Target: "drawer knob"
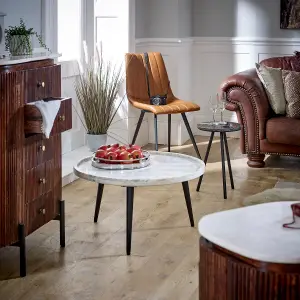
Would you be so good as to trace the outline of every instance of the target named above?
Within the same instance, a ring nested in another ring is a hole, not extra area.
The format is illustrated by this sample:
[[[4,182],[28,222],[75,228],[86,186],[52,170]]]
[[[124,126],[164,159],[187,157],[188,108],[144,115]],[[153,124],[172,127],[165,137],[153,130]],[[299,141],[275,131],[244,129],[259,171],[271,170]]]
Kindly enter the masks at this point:
[[[37,84],[38,87],[40,87],[44,88],[45,86],[45,82],[40,82],[40,80]]]
[[[44,208],[40,208],[39,211],[39,213],[45,215],[46,213],[46,209]]]
[[[46,182],[46,179],[44,178],[40,178],[39,182],[43,184],[47,183]]]
[[[61,121],[65,121],[65,117],[66,116],[62,115],[60,116],[59,117],[60,122]]]
[[[45,145],[41,145],[40,147],[39,145],[39,149],[44,152],[45,152],[46,148]]]

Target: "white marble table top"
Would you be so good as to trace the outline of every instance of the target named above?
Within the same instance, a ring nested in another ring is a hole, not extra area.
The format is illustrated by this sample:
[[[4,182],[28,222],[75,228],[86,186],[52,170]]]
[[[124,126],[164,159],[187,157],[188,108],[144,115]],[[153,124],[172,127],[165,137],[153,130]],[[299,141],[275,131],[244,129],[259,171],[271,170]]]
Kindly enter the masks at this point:
[[[2,59],[0,59],[0,66],[5,65],[11,65],[36,61],[48,59],[55,59],[61,56],[61,54],[55,53],[51,53],[43,52],[41,53],[33,53],[32,55],[16,56],[8,56]]]
[[[96,168],[91,165],[91,158],[89,157],[82,160],[76,165],[74,167],[74,174],[81,178],[99,183],[106,184],[130,187],[144,186],[161,185],[171,184],[175,183],[188,181],[197,178],[204,174],[205,166],[204,162],[197,158],[186,155],[174,153],[149,151],[151,162],[149,166],[144,168],[131,170],[104,170]]]
[[[283,228],[282,224],[292,222],[292,211],[290,205],[298,202],[273,202],[220,212],[205,216],[199,222],[198,228],[201,235],[211,242],[225,249],[248,258],[260,261],[272,263],[300,264],[300,230],[294,229]]]

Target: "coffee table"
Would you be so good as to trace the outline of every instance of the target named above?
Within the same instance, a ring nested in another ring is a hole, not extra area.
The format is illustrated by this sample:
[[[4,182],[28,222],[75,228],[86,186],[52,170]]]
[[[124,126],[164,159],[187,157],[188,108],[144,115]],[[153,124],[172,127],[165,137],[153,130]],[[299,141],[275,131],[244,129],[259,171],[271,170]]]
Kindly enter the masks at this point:
[[[128,256],[131,252],[132,222],[133,213],[134,187],[140,187],[160,185],[165,185],[177,183],[182,183],[186,204],[191,226],[194,227],[194,222],[188,181],[197,178],[203,174],[205,169],[205,163],[197,158],[186,155],[175,153],[150,151],[150,165],[144,168],[129,170],[105,170],[96,168],[91,165],[91,157],[83,158],[74,168],[74,173],[80,178],[98,183],[98,190],[94,218],[94,222],[97,223],[104,187],[104,185],[113,185],[126,187],[127,193],[127,218],[126,241],[126,250]]]
[[[275,300],[283,299],[288,300],[300,300],[300,230],[283,228],[282,224],[292,222],[292,215],[291,204],[296,202],[273,202],[220,212],[205,216],[200,220],[198,228],[201,235],[200,242],[200,262],[199,266],[200,280],[199,285],[200,299],[211,300],[215,299],[222,300],[258,299]]]
[[[219,124],[215,124],[212,122],[203,123],[196,125],[199,130],[211,132],[211,134],[207,149],[205,156],[204,162],[206,165],[215,133],[220,133],[220,142],[221,154],[222,166],[223,188],[223,193],[224,199],[227,199],[226,174],[225,173],[225,160],[227,156],[228,169],[230,177],[231,184],[231,188],[234,189],[234,184],[232,172],[229,152],[226,133],[238,131],[242,130],[240,124],[228,121],[226,125]],[[199,179],[197,187],[197,191],[199,192],[203,177],[202,175]],[[225,152],[224,150],[225,147]]]

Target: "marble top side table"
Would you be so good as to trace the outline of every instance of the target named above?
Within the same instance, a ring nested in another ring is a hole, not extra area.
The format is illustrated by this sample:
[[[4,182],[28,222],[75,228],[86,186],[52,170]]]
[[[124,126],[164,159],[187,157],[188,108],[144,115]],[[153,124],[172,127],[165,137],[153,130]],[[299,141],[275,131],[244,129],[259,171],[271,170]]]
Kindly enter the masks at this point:
[[[228,171],[230,176],[231,188],[234,189],[234,184],[232,172],[229,152],[226,133],[240,131],[242,127],[237,123],[232,122],[228,122],[225,125],[221,124],[215,124],[212,122],[207,122],[205,123],[201,123],[196,126],[199,130],[211,132],[211,134],[207,149],[205,156],[204,162],[206,165],[215,133],[220,133],[220,142],[221,154],[222,166],[223,188],[223,193],[224,199],[227,199],[226,174],[225,173],[225,160],[227,156]],[[196,190],[199,191],[202,182],[203,176],[200,176]]]
[[[205,169],[205,163],[199,159],[186,155],[175,153],[150,151],[150,158],[151,162],[148,167],[130,170],[109,170],[99,169],[92,166],[90,157],[81,160],[74,168],[74,173],[80,178],[98,183],[98,188],[95,212],[94,217],[94,222],[97,223],[100,208],[104,185],[113,185],[126,187],[127,193],[127,211],[126,250],[128,256],[131,252],[132,220],[133,214],[134,187],[165,185],[177,183],[182,183],[185,198],[191,226],[194,227],[194,222],[188,181],[197,178],[203,174]]]
[[[211,300],[215,299],[222,300],[258,299],[267,300],[296,300],[300,299],[300,230],[287,228],[283,228],[282,224],[292,222],[292,215],[291,204],[296,202],[274,202],[220,212],[205,216],[200,220],[198,228],[201,235],[200,242],[200,283],[199,287],[200,299]]]

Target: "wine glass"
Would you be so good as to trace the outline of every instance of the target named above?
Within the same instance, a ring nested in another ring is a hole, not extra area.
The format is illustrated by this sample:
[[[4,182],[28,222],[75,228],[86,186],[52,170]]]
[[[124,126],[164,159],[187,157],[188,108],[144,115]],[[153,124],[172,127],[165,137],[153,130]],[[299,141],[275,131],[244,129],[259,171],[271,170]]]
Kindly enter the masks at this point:
[[[221,116],[221,121],[218,123],[221,125],[226,125],[227,123],[227,122],[223,120],[223,112],[225,111],[226,105],[226,94],[225,92],[221,92],[217,94],[218,104],[218,109],[220,110]]]
[[[214,125],[218,125],[220,123],[216,122],[215,116],[218,109],[218,101],[217,97],[213,96],[211,96],[209,97],[210,109],[212,110],[213,114],[213,123]]]

